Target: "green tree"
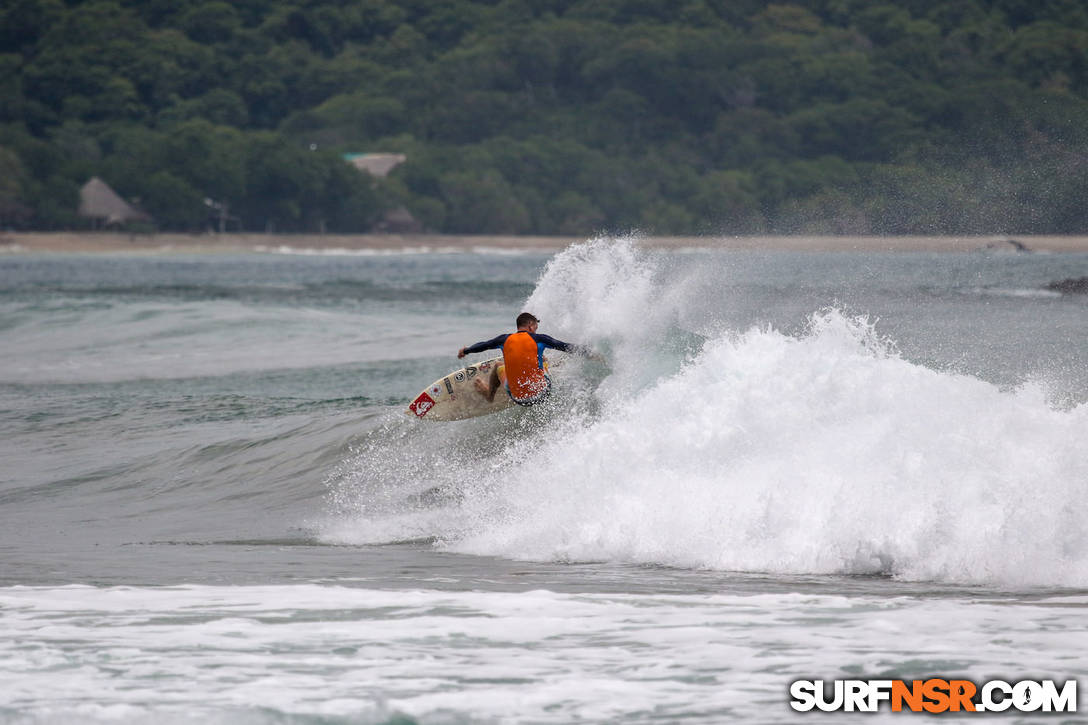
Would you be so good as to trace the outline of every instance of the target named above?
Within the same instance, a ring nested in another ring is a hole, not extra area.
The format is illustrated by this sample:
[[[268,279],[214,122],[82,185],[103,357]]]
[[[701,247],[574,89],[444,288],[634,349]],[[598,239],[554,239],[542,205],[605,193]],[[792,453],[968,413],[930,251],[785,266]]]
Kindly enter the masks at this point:
[[[1033,86],[1043,86],[1056,90],[1075,90],[1080,93],[1088,92],[1088,30],[1065,27],[1053,22],[1045,21],[1021,27],[1001,50],[1000,55],[1012,71],[1021,79]]]
[[[489,171],[482,173],[465,171],[446,174],[440,180],[441,193],[447,209],[445,226],[448,230],[457,233],[518,234],[528,230],[531,222],[529,211],[515,195],[508,181],[495,171]]]
[[[231,41],[241,26],[241,20],[238,13],[233,6],[225,2],[214,1],[205,3],[191,8],[183,13],[178,21],[182,30],[193,40],[199,43],[219,43]]]
[[[13,151],[0,146],[0,230],[13,227],[22,227],[28,222],[31,215],[31,208],[25,203],[23,186],[26,182],[26,174],[20,159]]]
[[[153,176],[166,227],[191,228],[189,212],[169,210],[169,194],[228,203],[247,229],[358,230],[372,224],[389,204],[404,205],[433,230],[462,232],[507,231],[546,233],[643,227],[665,232],[769,229],[895,232],[1004,230],[1084,231],[1082,160],[1088,150],[1088,6],[1068,0],[906,0],[895,2],[856,0],[682,0],[463,0],[445,4],[414,0],[145,0],[9,0],[0,10],[0,144],[19,159],[19,201],[31,211],[22,223],[47,228],[78,224],[71,195],[91,175],[100,175],[126,196],[140,195]],[[344,151],[407,152],[410,161],[386,180],[367,179],[342,162]]]
[[[283,132],[306,142],[356,149],[369,148],[369,144],[381,138],[394,135],[406,126],[408,116],[403,104],[396,99],[379,97],[375,98],[362,93],[335,96],[311,110],[295,114],[286,120],[282,126]]]
[[[28,52],[64,14],[66,9],[61,0],[10,0],[0,12],[0,47],[8,51]]]
[[[76,216],[79,199],[79,186],[75,181],[55,173],[41,180],[30,180],[25,187],[25,197],[27,204],[33,211],[30,223],[35,229],[52,230],[79,227],[85,223]]]
[[[757,233],[764,230],[765,224],[756,192],[756,181],[750,173],[731,171],[716,171],[707,174],[701,179],[696,192],[689,203],[693,216],[704,227],[698,231],[731,234]]]
[[[188,183],[167,171],[157,171],[143,180],[139,200],[141,207],[153,216],[157,224],[162,228],[188,231],[201,229],[207,218],[207,212],[201,192]]]
[[[364,173],[359,172],[353,167],[334,158],[328,158],[325,189],[321,197],[321,214],[329,231],[345,233],[361,233],[369,231],[389,204],[376,180]]]
[[[0,123],[23,120],[25,102],[23,96],[22,80],[19,71],[22,61],[21,56],[10,54],[0,54]]]

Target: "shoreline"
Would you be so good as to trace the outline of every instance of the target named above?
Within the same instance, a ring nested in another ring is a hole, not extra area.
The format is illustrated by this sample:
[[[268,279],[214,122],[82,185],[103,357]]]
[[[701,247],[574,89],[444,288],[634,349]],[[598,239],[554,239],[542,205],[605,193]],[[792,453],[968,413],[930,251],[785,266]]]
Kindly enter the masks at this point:
[[[0,253],[105,253],[128,252],[219,253],[260,252],[332,253],[391,252],[468,252],[488,250],[517,251],[558,251],[589,237],[488,235],[396,234],[325,235],[315,234],[182,234],[178,233],[138,234],[111,232],[0,232]],[[761,236],[636,236],[638,246],[657,249],[758,250],[830,252],[839,251],[963,252],[976,251],[1040,252],[1088,252],[1088,236],[1003,235],[951,236],[831,236],[827,235]]]

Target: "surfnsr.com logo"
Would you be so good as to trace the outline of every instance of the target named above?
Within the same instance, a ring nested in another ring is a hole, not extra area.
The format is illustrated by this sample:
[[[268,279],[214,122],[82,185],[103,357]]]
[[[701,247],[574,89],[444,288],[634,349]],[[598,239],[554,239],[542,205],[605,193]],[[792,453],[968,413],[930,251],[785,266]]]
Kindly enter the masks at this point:
[[[991,679],[980,686],[968,680],[932,678],[907,682],[903,680],[797,680],[790,685],[790,706],[797,712],[817,711],[876,712],[887,702],[892,712],[1003,712],[1011,709],[1019,712],[1068,713],[1077,711],[1077,680],[1069,680],[1060,684],[1052,680],[1009,682]]]

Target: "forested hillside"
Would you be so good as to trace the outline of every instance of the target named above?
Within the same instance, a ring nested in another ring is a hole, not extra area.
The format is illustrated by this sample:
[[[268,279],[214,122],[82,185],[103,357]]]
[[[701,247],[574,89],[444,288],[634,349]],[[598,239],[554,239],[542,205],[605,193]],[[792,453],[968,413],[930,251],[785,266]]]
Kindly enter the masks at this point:
[[[1088,5],[1080,0],[806,0],[772,3],[747,0],[170,0],[7,0],[0,8],[0,228],[55,229],[87,226],[75,213],[80,185],[96,175],[153,215],[159,229],[200,230],[209,222],[205,199],[227,204],[243,230],[367,232],[390,208],[403,206],[431,230],[460,233],[582,234],[637,229],[655,233],[1086,233],[1088,224]],[[343,161],[347,152],[401,152],[409,161],[377,182]]]

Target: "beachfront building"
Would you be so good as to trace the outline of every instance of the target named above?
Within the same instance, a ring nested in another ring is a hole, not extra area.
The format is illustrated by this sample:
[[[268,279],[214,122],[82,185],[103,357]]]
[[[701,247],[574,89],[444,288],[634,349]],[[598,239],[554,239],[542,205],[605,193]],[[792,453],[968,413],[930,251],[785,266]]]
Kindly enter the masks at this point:
[[[80,202],[77,215],[91,220],[92,227],[96,229],[122,225],[128,222],[150,222],[154,220],[151,216],[125,201],[107,184],[98,177],[93,177],[80,189]]]
[[[356,168],[376,178],[384,178],[395,168],[407,160],[407,155],[398,153],[345,153],[342,158]],[[374,226],[373,231],[381,233],[419,233],[423,231],[423,225],[403,206],[398,206],[385,212]]]
[[[384,178],[395,168],[406,161],[406,155],[397,153],[346,153],[342,157],[360,171],[364,171],[377,178]]]

